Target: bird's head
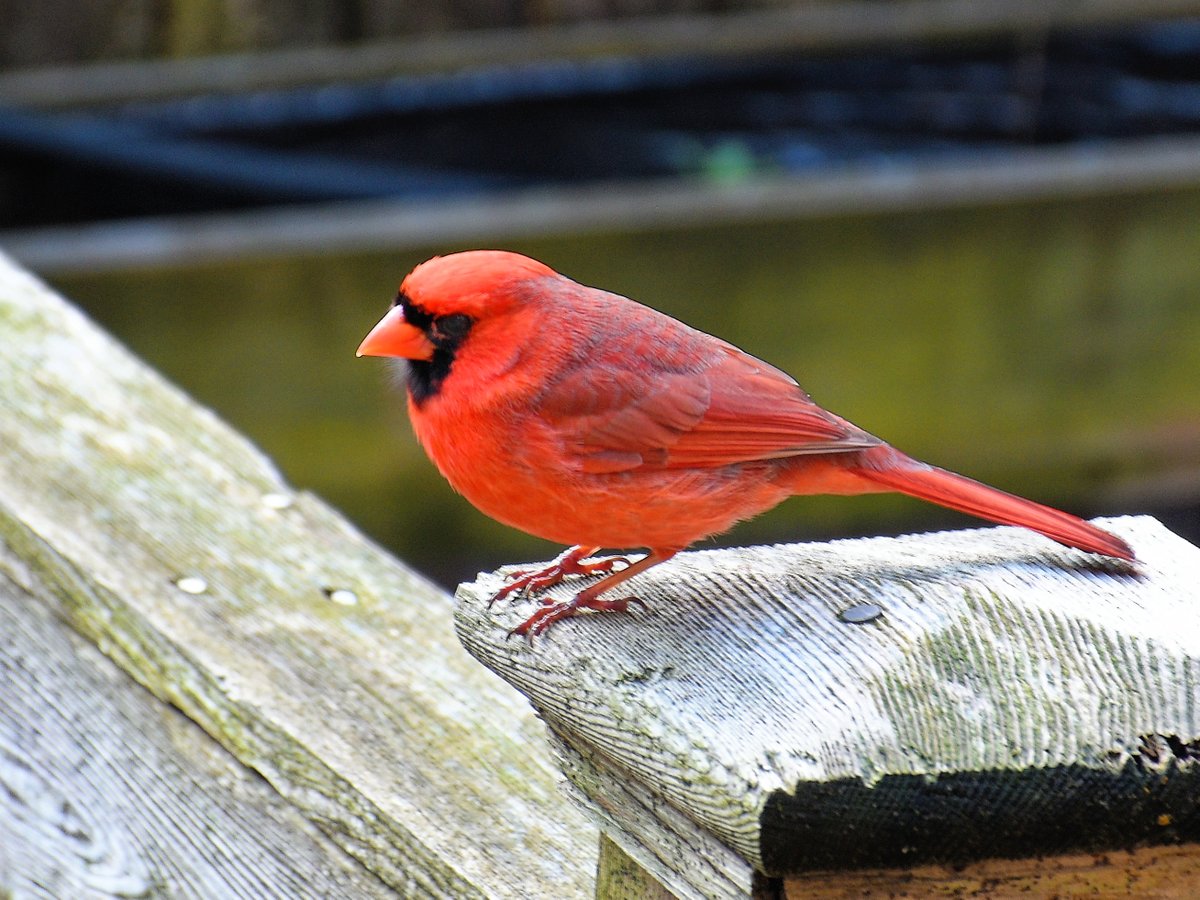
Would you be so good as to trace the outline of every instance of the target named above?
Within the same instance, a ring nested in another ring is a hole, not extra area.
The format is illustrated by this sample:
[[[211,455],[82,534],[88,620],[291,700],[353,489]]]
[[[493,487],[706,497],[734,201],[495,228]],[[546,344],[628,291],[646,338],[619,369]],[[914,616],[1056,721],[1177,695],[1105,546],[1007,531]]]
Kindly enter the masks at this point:
[[[536,260],[508,251],[474,250],[433,258],[417,266],[404,279],[390,309],[371,330],[357,349],[357,356],[382,356],[403,358],[409,362],[409,389],[414,401],[419,404],[437,392],[455,360],[468,341],[476,345],[484,343],[492,356],[510,351],[519,331],[510,325],[528,293],[519,287],[530,280],[557,276],[553,270]],[[489,341],[481,340],[478,333],[491,330],[494,337]]]

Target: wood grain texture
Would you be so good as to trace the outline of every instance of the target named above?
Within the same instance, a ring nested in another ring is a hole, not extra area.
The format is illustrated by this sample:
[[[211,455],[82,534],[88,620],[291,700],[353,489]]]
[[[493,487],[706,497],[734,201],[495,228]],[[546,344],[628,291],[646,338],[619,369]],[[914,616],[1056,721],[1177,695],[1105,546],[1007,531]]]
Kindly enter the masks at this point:
[[[592,891],[597,832],[558,793],[556,773],[541,752],[543,729],[520,698],[477,666],[454,641],[449,598],[378,549],[315,498],[291,490],[255,448],[135,359],[34,278],[0,263],[0,384],[4,385],[0,446],[0,573],[63,617],[153,693],[177,706],[394,890],[408,896],[579,896]]]
[[[676,900],[676,897],[659,884],[646,870],[630,857],[610,837],[602,835],[597,872],[596,900]]]
[[[1093,854],[1078,854],[1014,860],[991,860],[955,866],[926,866],[900,870],[849,872],[822,872],[785,881],[784,900],[857,900],[864,897],[968,897],[999,900],[1003,898],[1126,897],[1152,900],[1192,900],[1200,880],[1200,844],[1190,843],[1174,846],[1157,845]]]
[[[930,535],[688,553],[643,575],[631,588],[649,604],[628,615],[585,615],[561,624],[533,646],[504,635],[533,610],[532,600],[487,609],[486,600],[502,581],[494,574],[459,589],[456,622],[467,649],[528,696],[569,751],[564,768],[606,828],[623,828],[637,839],[622,846],[680,896],[711,896],[692,873],[700,861],[685,849],[713,835],[755,869],[777,872],[881,866],[925,861],[1125,846],[1142,841],[1168,842],[1200,835],[1194,753],[1200,730],[1200,551],[1149,518],[1123,518],[1102,523],[1131,540],[1140,560],[1135,570],[1057,546],[1027,531],[999,528]],[[879,604],[883,614],[856,625],[844,615],[864,604]],[[744,879],[728,879],[722,896],[746,896]]]
[[[0,894],[44,898],[179,897],[224,897],[251,900],[267,896],[384,898],[395,896],[250,769],[244,767],[185,716],[138,685],[36,599],[0,575],[0,881]]]
[[[645,880],[682,900],[730,900],[752,897],[755,870],[744,858],[695,821],[677,805],[664,801],[653,786],[645,783],[637,774],[620,768],[583,742],[571,741],[551,727],[551,747],[568,779],[568,790],[575,801],[592,814],[606,837],[645,870]],[[621,898],[620,886],[600,881],[597,886],[597,900]]]

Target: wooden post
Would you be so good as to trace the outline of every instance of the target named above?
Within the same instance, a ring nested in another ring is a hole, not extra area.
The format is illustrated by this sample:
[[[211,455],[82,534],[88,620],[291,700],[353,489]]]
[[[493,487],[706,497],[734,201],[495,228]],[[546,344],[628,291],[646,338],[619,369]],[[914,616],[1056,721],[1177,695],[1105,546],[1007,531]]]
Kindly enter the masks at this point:
[[[38,281],[0,260],[0,895],[280,897],[579,897],[593,892],[598,833],[558,792],[558,774],[540,749],[544,730],[522,699],[471,660],[453,637],[450,598],[374,546],[319,500],[291,489],[253,446],[138,361]]]
[[[534,609],[533,601],[486,605],[502,579],[492,574],[459,589],[456,619],[461,639],[472,653],[526,695],[550,727],[561,764],[577,796],[613,843],[678,898],[860,896],[864,890],[983,891],[1088,889],[1126,883],[1132,869],[1149,884],[1185,886],[1200,870],[1197,846],[1161,847],[1200,838],[1200,550],[1143,516],[1102,522],[1131,541],[1140,560],[1134,567],[1060,547],[1030,532],[1009,528],[684,554],[634,580],[630,588],[648,604],[627,614],[586,615],[561,623],[533,645],[505,634]],[[556,598],[579,588],[574,582],[554,589]]]

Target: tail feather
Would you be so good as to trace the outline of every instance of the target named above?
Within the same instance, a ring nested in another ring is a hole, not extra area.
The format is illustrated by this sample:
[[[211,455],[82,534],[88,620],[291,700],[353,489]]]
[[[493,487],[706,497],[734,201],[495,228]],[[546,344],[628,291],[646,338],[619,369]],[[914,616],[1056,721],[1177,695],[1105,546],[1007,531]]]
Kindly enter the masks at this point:
[[[890,460],[878,468],[873,466],[856,469],[856,474],[887,488],[998,523],[1029,528],[1067,546],[1131,561],[1135,559],[1133,551],[1124,540],[1075,516],[997,489],[958,474],[909,459],[893,451],[902,461]]]

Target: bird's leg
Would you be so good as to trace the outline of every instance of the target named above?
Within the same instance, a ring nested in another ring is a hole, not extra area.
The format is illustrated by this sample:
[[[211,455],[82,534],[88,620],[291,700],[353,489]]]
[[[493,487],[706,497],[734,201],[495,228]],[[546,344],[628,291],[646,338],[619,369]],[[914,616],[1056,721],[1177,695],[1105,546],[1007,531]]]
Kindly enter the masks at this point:
[[[584,558],[598,551],[599,547],[577,546],[571,548],[543,569],[521,570],[510,574],[511,581],[493,595],[488,605],[514,594],[527,594],[534,596],[563,581],[565,577],[572,575],[589,575],[599,573],[611,572],[616,564],[621,563],[628,566],[630,561],[621,555],[582,563]]]
[[[579,592],[569,600],[546,604],[521,624],[510,631],[509,635],[527,636],[530,641],[543,634],[556,622],[585,610],[627,612],[630,602],[644,602],[636,597],[624,597],[617,599],[600,599],[601,594],[610,590],[626,580],[675,555],[675,550],[652,550],[646,556]]]

